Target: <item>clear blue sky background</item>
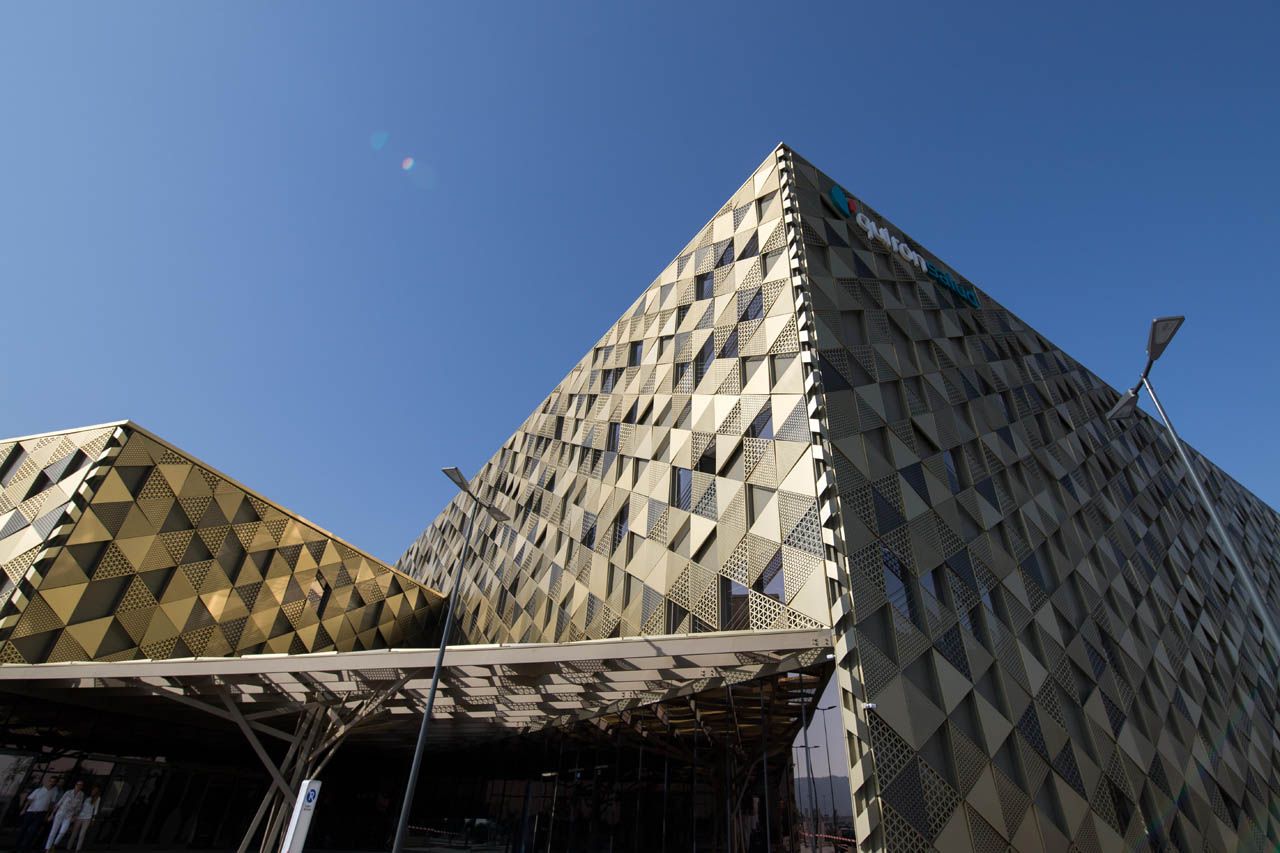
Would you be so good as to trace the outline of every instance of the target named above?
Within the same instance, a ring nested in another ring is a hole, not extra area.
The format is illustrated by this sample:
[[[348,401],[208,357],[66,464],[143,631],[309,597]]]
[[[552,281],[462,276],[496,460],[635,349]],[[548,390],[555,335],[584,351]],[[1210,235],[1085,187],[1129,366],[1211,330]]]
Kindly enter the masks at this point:
[[[1276,438],[1276,260],[1280,86],[1274,39],[1280,23],[1276,4],[679,4],[627,12],[602,4],[284,3],[4,5],[0,10],[0,276],[4,363],[0,371],[0,435],[16,435],[130,417],[269,496],[385,559],[395,559],[451,495],[441,465],[476,469],[778,142],[785,140],[1116,386],[1131,382],[1142,363],[1147,322],[1158,313],[1186,313],[1190,319],[1154,377],[1184,435],[1267,501],[1280,505],[1280,443]]]

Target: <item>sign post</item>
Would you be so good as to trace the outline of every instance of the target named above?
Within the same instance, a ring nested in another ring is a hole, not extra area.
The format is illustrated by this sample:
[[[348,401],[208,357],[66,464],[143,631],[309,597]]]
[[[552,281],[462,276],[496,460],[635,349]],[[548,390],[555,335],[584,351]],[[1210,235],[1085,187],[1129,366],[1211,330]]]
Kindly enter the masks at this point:
[[[282,853],[302,853],[321,785],[320,780],[304,780],[295,803],[286,834],[281,849]]]

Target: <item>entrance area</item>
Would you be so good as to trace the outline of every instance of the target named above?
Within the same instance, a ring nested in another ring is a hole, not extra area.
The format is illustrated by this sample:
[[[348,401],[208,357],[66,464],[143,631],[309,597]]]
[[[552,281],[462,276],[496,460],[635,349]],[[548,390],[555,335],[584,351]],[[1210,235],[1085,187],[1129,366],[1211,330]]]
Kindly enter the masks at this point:
[[[849,766],[839,712],[826,738],[833,664],[817,638],[749,635],[712,649],[698,637],[600,643],[563,647],[464,647],[446,670],[410,818],[411,850],[471,849],[532,853],[685,851],[689,853],[824,852],[851,848],[847,780],[827,770]],[[90,829],[86,849],[276,851],[298,784],[308,777],[322,782],[306,849],[314,851],[390,850],[420,719],[429,650],[356,655],[35,667],[0,672],[0,697],[0,843],[13,846],[22,796],[52,775],[64,789],[80,781],[103,790],[99,818]]]

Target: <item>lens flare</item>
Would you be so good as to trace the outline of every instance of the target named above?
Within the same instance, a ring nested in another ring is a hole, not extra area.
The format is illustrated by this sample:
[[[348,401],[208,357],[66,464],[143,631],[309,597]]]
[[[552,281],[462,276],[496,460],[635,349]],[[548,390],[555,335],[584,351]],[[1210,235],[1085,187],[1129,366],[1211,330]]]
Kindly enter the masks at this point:
[[[402,161],[401,166],[402,170],[407,172],[411,170],[414,166],[415,161],[413,157],[405,157]]]

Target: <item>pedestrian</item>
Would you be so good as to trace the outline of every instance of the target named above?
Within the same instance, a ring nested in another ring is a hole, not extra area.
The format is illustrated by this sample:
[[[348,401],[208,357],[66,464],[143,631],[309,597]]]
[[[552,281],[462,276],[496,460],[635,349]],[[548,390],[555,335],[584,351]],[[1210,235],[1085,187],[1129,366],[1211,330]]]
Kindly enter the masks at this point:
[[[101,786],[95,785],[92,789],[89,797],[85,799],[73,825],[71,837],[68,843],[69,849],[73,848],[77,851],[81,850],[91,824],[98,814],[101,796]]]
[[[59,845],[71,826],[75,818],[79,815],[85,800],[84,787],[83,781],[77,781],[71,790],[65,792],[59,800],[53,812],[50,831],[45,850],[50,853]]]
[[[57,793],[55,788],[56,776],[47,776],[42,785],[31,790],[24,799],[21,813],[21,822],[15,849],[20,853],[29,849],[42,830],[44,825],[51,819],[53,809],[57,801]]]

